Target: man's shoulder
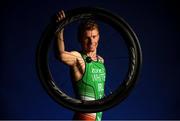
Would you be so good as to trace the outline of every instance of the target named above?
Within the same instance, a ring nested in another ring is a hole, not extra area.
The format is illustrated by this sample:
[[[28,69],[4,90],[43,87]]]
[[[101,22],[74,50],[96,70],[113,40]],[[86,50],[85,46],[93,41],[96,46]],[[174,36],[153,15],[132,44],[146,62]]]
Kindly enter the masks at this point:
[[[104,60],[102,56],[98,55],[97,55],[99,60],[103,63],[104,63]]]
[[[70,53],[76,56],[81,56],[80,52],[76,51],[71,51]]]

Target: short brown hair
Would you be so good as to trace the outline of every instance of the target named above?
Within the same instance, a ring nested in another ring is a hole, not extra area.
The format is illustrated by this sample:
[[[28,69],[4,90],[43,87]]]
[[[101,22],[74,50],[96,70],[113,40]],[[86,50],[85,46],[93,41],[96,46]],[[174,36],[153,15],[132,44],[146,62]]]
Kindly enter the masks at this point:
[[[78,41],[81,41],[83,35],[86,30],[90,30],[97,29],[99,33],[100,29],[99,31],[99,26],[95,20],[93,19],[88,19],[83,21],[82,21],[79,26],[78,29]]]

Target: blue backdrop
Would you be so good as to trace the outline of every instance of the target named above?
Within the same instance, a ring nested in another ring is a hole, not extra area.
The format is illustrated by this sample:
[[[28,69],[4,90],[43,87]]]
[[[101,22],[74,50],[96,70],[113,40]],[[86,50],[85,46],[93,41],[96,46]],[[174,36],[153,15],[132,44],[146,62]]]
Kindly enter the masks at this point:
[[[180,59],[178,47],[180,39],[180,37],[178,5],[176,1],[167,2],[158,0],[151,1],[135,0],[137,1],[127,0],[105,0],[107,1],[93,0],[90,1],[86,0],[45,0],[41,1],[33,0],[30,1],[20,0],[13,1],[7,0],[3,3],[1,3],[1,20],[1,30],[0,51],[1,55],[0,64],[1,69],[0,76],[0,119],[71,119],[73,115],[73,112],[59,105],[50,98],[44,90],[37,75],[35,63],[35,53],[38,42],[42,33],[49,21],[51,16],[61,9],[68,10],[74,8],[85,6],[91,6],[102,7],[111,11],[123,17],[132,27],[136,33],[141,43],[143,54],[143,65],[141,75],[135,88],[126,100],[110,110],[104,112],[103,119],[180,119],[180,104],[178,103],[180,100],[180,89],[178,88],[180,83],[179,73]],[[53,71],[54,77],[65,78],[61,76],[65,72],[61,69],[60,71]],[[72,49],[73,49],[77,43],[76,41],[73,41],[65,43],[70,45]],[[101,45],[99,50],[108,49],[111,54],[111,49],[108,48]],[[112,73],[118,75],[118,69]],[[114,65],[118,64],[119,62],[115,60]],[[52,64],[58,66],[57,62]],[[106,56],[106,52],[101,54]],[[111,44],[112,47],[117,45]]]

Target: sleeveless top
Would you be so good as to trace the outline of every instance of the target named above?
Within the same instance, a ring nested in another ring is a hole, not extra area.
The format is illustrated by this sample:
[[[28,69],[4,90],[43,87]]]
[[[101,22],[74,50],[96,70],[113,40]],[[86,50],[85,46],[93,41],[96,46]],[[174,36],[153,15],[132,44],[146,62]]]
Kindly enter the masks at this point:
[[[81,56],[82,56],[85,63],[85,71],[81,79],[77,82],[75,86],[76,88],[76,95],[82,100],[95,100],[100,99],[104,97],[104,89],[106,73],[105,67],[102,61],[97,58],[97,61],[94,61],[89,58],[91,57],[86,57],[88,56],[82,53],[81,52]],[[96,121],[100,121],[102,117],[102,112],[98,112],[97,114],[96,112]]]

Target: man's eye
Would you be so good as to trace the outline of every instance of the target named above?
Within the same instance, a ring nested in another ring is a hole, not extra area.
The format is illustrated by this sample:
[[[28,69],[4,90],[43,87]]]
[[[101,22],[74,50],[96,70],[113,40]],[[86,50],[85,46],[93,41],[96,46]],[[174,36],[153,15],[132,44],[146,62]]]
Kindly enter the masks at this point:
[[[88,38],[84,38],[84,41],[88,41]]]

